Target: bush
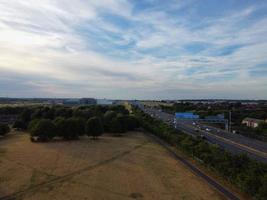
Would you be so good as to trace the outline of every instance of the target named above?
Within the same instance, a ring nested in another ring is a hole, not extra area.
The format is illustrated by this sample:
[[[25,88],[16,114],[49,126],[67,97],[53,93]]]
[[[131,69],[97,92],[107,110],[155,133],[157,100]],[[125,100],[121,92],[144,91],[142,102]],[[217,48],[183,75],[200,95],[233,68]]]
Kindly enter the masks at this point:
[[[6,124],[0,123],[0,135],[3,136],[7,134],[9,131],[10,133],[10,129],[8,125]]]
[[[37,140],[42,141],[48,141],[54,138],[56,134],[56,128],[54,124],[51,120],[47,119],[42,119],[37,122],[36,123],[31,129],[31,136],[32,138],[37,137]]]
[[[93,136],[94,139],[101,135],[103,132],[104,131],[102,121],[101,122],[100,118],[96,117],[94,117],[90,118],[87,122],[86,127],[86,134],[89,136]]]

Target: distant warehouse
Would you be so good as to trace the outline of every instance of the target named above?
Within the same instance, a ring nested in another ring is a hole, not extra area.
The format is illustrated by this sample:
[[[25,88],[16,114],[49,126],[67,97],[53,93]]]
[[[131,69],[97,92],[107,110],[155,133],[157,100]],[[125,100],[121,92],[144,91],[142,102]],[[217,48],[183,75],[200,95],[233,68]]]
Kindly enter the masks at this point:
[[[97,104],[100,105],[113,105],[114,102],[112,100],[106,99],[97,99]]]
[[[71,105],[69,106],[76,105],[93,105],[97,104],[97,103],[96,99],[92,98],[83,98],[79,99],[65,99],[63,102],[64,105]]]

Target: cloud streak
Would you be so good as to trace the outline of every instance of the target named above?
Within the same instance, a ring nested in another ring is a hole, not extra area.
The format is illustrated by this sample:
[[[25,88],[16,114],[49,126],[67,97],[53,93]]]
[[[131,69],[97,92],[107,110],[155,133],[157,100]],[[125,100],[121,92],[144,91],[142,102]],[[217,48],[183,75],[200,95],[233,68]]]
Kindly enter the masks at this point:
[[[223,5],[219,0],[216,8],[209,0],[206,4],[210,9],[204,8],[196,1],[169,1],[165,4],[161,1],[146,1],[108,0],[104,1],[60,0],[51,1],[43,0],[38,2],[34,1],[2,0],[0,4],[0,96],[11,96],[18,97],[29,96],[36,97],[41,96],[76,97],[84,96],[133,99],[138,98],[146,99],[151,98],[251,98],[267,98],[267,64],[267,14],[267,4],[263,2],[255,2],[250,4],[227,2]]]

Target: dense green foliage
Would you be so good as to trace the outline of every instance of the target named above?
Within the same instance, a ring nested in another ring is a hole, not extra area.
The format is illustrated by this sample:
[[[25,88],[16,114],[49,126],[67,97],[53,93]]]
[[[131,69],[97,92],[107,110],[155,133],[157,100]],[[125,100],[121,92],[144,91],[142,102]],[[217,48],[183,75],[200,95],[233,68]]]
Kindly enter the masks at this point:
[[[153,119],[153,118],[138,109],[134,109],[135,116],[140,120],[141,126],[151,133],[156,135],[170,144],[176,147],[184,152],[189,155],[200,161],[206,166],[219,174],[240,188],[240,189],[254,197],[261,200],[266,199],[267,189],[266,185],[267,181],[267,165],[262,163],[257,162],[249,158],[245,155],[233,155],[221,149],[216,145],[210,144],[200,138],[195,138],[178,131],[177,130],[158,120]]]
[[[112,119],[116,117],[117,114],[115,114],[117,113],[111,110],[110,110],[106,112],[105,113],[103,117],[104,121],[104,130],[108,132],[110,132],[111,123]]]
[[[86,124],[86,133],[88,136],[92,136],[95,139],[99,136],[104,132],[104,129],[103,124],[100,118],[98,117],[91,117],[93,118],[89,118]]]
[[[21,112],[25,109],[22,107],[18,107],[7,106],[3,107],[0,107],[0,115],[17,115],[21,113],[23,113]]]
[[[124,118],[120,116],[119,117],[115,117],[111,120],[109,129],[111,133],[112,133],[116,135],[120,135],[125,132],[126,132],[125,128],[125,124],[123,124],[123,120]]]
[[[0,135],[3,136],[7,134],[10,130],[9,126],[6,124],[0,123]]]
[[[59,106],[45,106],[27,107],[21,108],[16,112],[19,116],[13,125],[14,128],[21,130],[25,130],[27,129],[31,132],[32,140],[45,141],[53,140],[53,138],[69,140],[77,139],[81,136],[86,135],[91,136],[95,138],[101,135],[104,131],[115,135],[123,133],[129,130],[133,130],[139,126],[134,116],[130,116],[128,110],[126,110],[124,106],[119,105],[115,106],[99,106],[95,105],[93,106],[67,107]]]
[[[31,127],[31,138],[38,137],[38,140],[42,141],[46,141],[51,140],[54,136],[56,132],[56,127],[53,122],[49,119],[41,119]]]
[[[80,136],[85,134],[85,121],[81,119],[73,117],[71,118],[65,119],[59,123],[57,124],[60,125],[55,127],[57,127],[57,131],[59,135],[63,137],[64,139],[69,140],[78,139],[79,137]]]
[[[14,128],[19,130],[23,130],[27,129],[27,125],[23,120],[19,119],[18,119],[14,122],[13,127]]]

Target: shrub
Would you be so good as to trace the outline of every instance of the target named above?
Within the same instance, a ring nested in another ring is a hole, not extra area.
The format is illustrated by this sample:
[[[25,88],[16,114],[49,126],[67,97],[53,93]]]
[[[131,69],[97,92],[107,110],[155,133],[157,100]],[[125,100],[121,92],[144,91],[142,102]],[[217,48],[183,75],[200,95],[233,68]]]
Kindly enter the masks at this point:
[[[6,124],[0,123],[0,135],[3,136],[7,134],[9,131],[10,133],[10,129],[8,125]]]
[[[86,134],[89,136],[93,136],[94,139],[101,135],[104,131],[103,125],[101,120],[99,120],[101,119],[97,117],[93,117],[89,119],[88,120],[86,126]]]

